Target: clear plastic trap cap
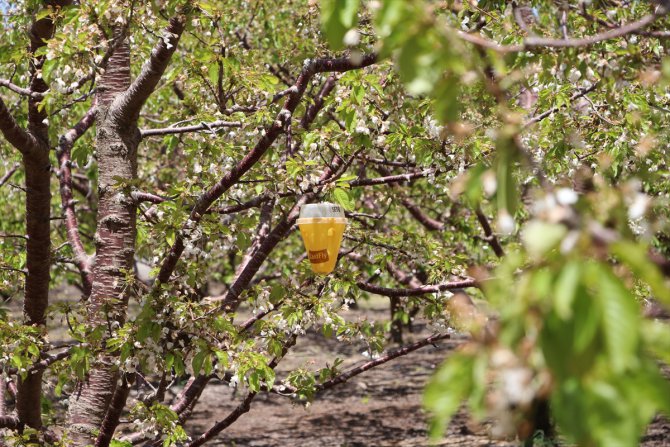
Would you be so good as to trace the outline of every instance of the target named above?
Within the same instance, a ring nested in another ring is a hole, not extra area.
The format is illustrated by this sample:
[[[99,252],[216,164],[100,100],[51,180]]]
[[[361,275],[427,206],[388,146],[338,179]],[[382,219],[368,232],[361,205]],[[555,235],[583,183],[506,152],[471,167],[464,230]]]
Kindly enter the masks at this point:
[[[344,218],[345,216],[343,208],[339,205],[327,202],[320,203],[301,205],[300,216],[301,219],[316,218]]]

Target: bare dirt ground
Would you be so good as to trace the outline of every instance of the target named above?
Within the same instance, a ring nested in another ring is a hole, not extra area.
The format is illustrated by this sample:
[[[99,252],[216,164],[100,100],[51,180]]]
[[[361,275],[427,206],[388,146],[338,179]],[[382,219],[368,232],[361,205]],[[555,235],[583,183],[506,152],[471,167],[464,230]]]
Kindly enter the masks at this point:
[[[444,439],[432,444],[427,433],[427,417],[421,406],[423,388],[435,369],[461,341],[447,340],[434,347],[428,346],[355,377],[348,382],[321,395],[307,408],[279,395],[263,395],[256,398],[249,413],[243,416],[209,445],[233,447],[271,447],[302,446],[307,447],[430,446],[485,446],[498,447],[519,445],[518,441],[491,439],[487,425],[479,426],[473,423],[465,412],[460,412],[453,421]],[[287,368],[308,364],[318,367],[338,357],[348,359],[343,366],[363,363],[367,360],[359,353],[365,350],[363,346],[344,345],[315,333],[310,333],[301,340],[278,368],[278,378]],[[224,418],[238,403],[242,396],[224,384],[213,384],[204,393],[187,428],[191,436],[199,435],[215,422]],[[646,447],[670,446],[670,422],[659,418],[650,427],[640,445]],[[370,318],[382,320],[388,317],[384,302],[362,311]],[[417,332],[405,335],[405,343],[415,341],[430,334],[425,327],[419,326]]]
[[[273,394],[259,395],[252,403],[251,410],[207,445],[233,447],[355,447],[479,446],[503,447],[520,445],[517,440],[494,440],[489,434],[489,426],[474,424],[463,410],[456,415],[443,439],[432,444],[427,433],[427,416],[421,406],[423,388],[435,370],[462,340],[446,340],[434,346],[427,346],[353,378],[348,382],[318,396],[309,407],[293,403],[289,398]],[[361,353],[366,349],[362,344],[344,344],[310,331],[297,344],[277,369],[279,379],[284,377],[286,371],[303,365],[315,369],[332,362],[337,357],[345,359],[341,371],[368,361]],[[237,405],[244,394],[221,383],[213,383],[207,387],[186,427],[189,434],[194,437],[228,415]],[[659,417],[653,421],[640,443],[641,447],[655,447],[670,446],[670,421]],[[360,310],[351,310],[344,316],[348,319],[366,318],[381,321],[388,319],[388,301],[380,299],[363,303]],[[416,324],[414,333],[405,333],[405,343],[417,341],[431,334],[424,325]],[[80,294],[67,287],[54,293],[58,300],[74,300]],[[49,332],[53,341],[65,337],[65,328],[52,321]],[[20,302],[10,303],[12,318],[20,318]]]

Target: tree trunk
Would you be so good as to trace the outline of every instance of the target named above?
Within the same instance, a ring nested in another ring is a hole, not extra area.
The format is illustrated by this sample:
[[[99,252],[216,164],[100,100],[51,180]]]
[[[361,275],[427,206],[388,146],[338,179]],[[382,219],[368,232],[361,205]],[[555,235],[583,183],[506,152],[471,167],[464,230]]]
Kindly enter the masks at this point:
[[[403,328],[402,321],[396,318],[396,313],[400,308],[400,298],[396,297],[390,297],[390,306],[391,328],[391,338],[394,343],[402,344],[403,338]]]
[[[25,324],[32,325],[44,326],[46,321],[45,312],[48,305],[50,258],[50,166],[48,150],[46,149],[33,151],[24,156],[24,163],[26,175],[26,228],[28,237],[27,244],[27,275],[25,288],[24,311]],[[41,428],[41,391],[42,369],[18,382],[17,405],[18,417],[21,422],[35,428]]]
[[[89,307],[90,322],[94,326],[106,326],[113,321],[124,323],[128,299],[126,272],[132,272],[136,233],[136,205],[126,188],[118,185],[118,179],[131,180],[137,178],[137,148],[141,139],[135,120],[116,115],[111,105],[115,97],[124,92],[130,85],[130,54],[127,39],[114,51],[99,87],[96,146],[99,173],[98,178],[99,205],[97,218],[96,245],[96,255],[93,267],[93,281]],[[80,392],[70,400],[69,428],[73,446],[81,446],[94,443],[96,438],[95,431],[99,430],[115,390],[119,374],[111,356],[103,355],[98,357],[92,366],[87,380],[81,384]]]
[[[45,327],[46,319],[45,311],[49,303],[50,262],[50,202],[51,198],[50,183],[49,137],[46,111],[40,108],[40,99],[30,98],[28,102],[28,131],[35,138],[36,146],[22,152],[26,178],[26,232],[28,236],[27,245],[27,274],[25,286],[24,311],[25,324]],[[36,428],[41,428],[41,384],[43,372],[41,370],[18,381],[17,398],[17,411],[20,423]],[[34,22],[30,29],[30,50],[32,54],[45,45],[45,41],[53,35],[54,25],[50,18],[44,18]],[[44,61],[44,56],[38,56],[31,59],[30,65],[31,79],[30,90],[34,92],[45,92],[49,88],[42,78],[37,75]],[[46,3],[56,7],[69,5],[72,0],[59,0]]]

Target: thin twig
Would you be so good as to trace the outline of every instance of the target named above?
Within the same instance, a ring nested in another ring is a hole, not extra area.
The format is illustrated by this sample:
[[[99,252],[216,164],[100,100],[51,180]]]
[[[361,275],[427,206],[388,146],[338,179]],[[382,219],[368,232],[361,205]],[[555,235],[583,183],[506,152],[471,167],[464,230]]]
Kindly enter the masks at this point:
[[[173,134],[178,134],[203,131],[208,131],[215,134],[214,129],[223,128],[237,128],[242,127],[242,122],[235,122],[218,120],[208,123],[202,122],[201,124],[189,126],[160,128],[158,129],[145,129],[141,130],[141,134],[142,138],[153,136],[161,136]]]
[[[428,345],[432,345],[437,342],[451,337],[450,334],[435,334],[412,344],[401,347],[385,355],[357,367],[351,369],[325,382],[316,385],[317,392],[323,391],[345,382],[349,380],[353,377],[401,356],[406,355],[423,347]]]
[[[0,187],[2,187],[13,175],[18,169],[20,165],[18,164],[20,163],[15,163],[13,167],[8,170],[0,179]]]
[[[468,33],[460,30],[456,31],[456,35],[462,39],[483,48],[489,49],[501,53],[513,53],[526,51],[537,48],[581,48],[590,46],[605,41],[618,38],[630,34],[636,33],[642,30],[654,22],[660,17],[664,16],[668,12],[665,6],[659,5],[654,13],[645,16],[638,20],[588,37],[572,39],[560,39],[536,37],[528,37],[523,40],[521,44],[513,45],[502,45],[496,42],[483,37],[479,34],[473,33]]]

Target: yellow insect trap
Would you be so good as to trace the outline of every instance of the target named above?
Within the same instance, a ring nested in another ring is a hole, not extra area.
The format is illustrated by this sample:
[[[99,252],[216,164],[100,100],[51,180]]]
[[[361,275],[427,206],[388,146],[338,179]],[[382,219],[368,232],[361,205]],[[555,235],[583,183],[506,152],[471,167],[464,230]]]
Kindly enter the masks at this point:
[[[334,270],[347,221],[341,206],[326,202],[321,203],[302,205],[300,213],[300,217],[297,221],[312,269],[316,274],[328,274]]]

